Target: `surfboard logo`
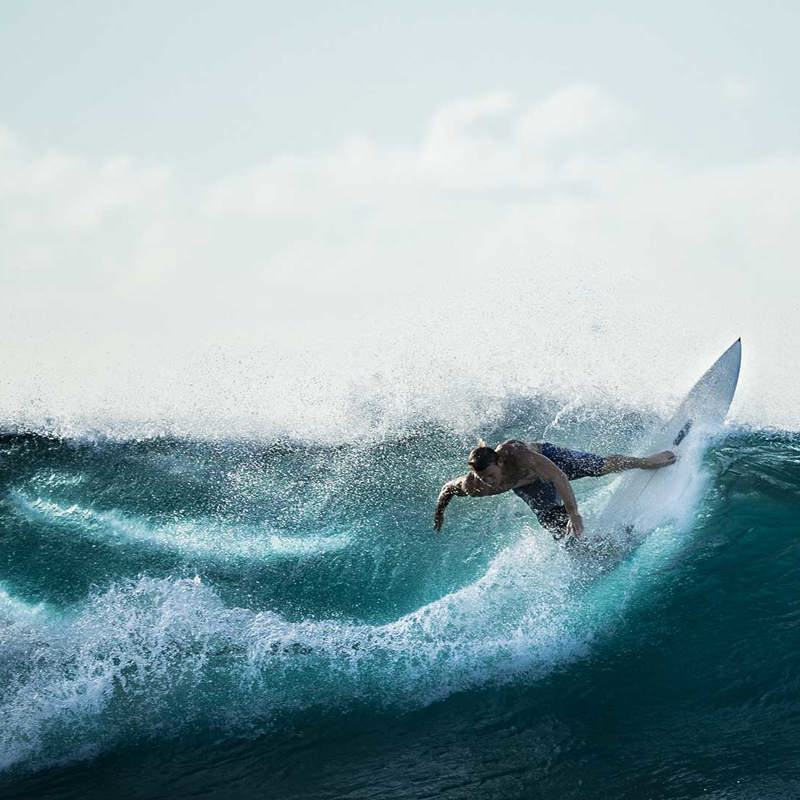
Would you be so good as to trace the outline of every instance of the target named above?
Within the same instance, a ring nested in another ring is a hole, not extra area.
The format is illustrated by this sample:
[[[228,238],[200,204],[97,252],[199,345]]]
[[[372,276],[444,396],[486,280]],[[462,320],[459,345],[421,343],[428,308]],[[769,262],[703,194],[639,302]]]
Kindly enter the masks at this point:
[[[673,442],[673,446],[678,446],[683,440],[686,436],[691,428],[693,420],[689,419],[680,430],[676,436]]]

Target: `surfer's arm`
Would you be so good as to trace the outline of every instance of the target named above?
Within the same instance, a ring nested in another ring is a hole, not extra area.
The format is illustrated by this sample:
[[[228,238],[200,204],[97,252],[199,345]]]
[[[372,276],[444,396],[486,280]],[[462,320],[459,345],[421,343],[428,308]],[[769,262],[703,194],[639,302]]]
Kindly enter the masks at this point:
[[[569,518],[571,532],[578,537],[583,534],[583,522],[578,510],[576,499],[566,474],[553,462],[545,456],[539,453],[531,453],[529,457],[531,466],[540,479],[552,482],[563,502]]]
[[[450,481],[443,486],[439,494],[434,515],[434,531],[440,532],[444,521],[444,512],[446,507],[454,496],[467,496],[467,492],[464,485],[466,476],[463,476]]]

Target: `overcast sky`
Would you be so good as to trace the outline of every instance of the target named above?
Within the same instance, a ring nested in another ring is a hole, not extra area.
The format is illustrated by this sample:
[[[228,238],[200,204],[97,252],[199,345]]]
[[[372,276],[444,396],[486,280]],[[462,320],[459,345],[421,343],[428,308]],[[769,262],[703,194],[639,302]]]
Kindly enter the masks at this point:
[[[0,282],[6,313],[0,326],[4,419],[69,414],[164,418],[205,410],[213,416],[274,414],[274,397],[283,396],[282,415],[312,375],[324,394],[326,367],[359,379],[379,371],[391,383],[401,370],[415,387],[478,373],[493,392],[507,385],[612,393],[622,402],[673,397],[737,335],[744,336],[746,370],[737,412],[743,421],[796,426],[800,394],[792,367],[800,342],[798,322],[800,174],[797,31],[800,14],[795,3],[537,3],[7,2],[0,5]],[[459,344],[467,335],[477,344],[466,362]]]

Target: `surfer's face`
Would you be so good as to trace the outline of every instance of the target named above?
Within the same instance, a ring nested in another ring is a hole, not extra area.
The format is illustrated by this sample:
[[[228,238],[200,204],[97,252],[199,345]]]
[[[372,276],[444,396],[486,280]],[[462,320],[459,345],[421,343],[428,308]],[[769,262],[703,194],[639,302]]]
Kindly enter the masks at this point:
[[[502,479],[502,471],[497,463],[489,465],[482,470],[473,470],[478,477],[484,482],[490,486],[498,486]]]

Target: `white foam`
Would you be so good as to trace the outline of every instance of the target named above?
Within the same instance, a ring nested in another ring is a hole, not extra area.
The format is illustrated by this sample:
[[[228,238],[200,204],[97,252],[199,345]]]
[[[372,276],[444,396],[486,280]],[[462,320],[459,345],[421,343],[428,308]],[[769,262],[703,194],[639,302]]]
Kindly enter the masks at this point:
[[[0,621],[5,625],[11,624],[12,621],[17,622],[21,620],[34,618],[43,612],[46,607],[44,603],[29,604],[21,600],[15,596],[0,582]]]
[[[142,579],[116,585],[54,622],[46,619],[31,628],[24,648],[0,649],[3,658],[13,660],[20,670],[14,684],[3,692],[0,713],[6,723],[0,733],[0,766],[57,758],[108,746],[122,730],[128,735],[193,724],[198,718],[239,727],[266,721],[277,711],[311,706],[347,703],[358,697],[378,703],[405,706],[422,705],[485,681],[505,681],[523,672],[538,674],[585,654],[589,632],[575,625],[575,589],[582,566],[550,540],[526,536],[498,556],[480,580],[385,625],[367,625],[328,620],[290,621],[275,613],[225,607],[213,589],[198,580]],[[170,709],[181,706],[180,722]],[[187,693],[194,697],[190,705],[183,705]]]

